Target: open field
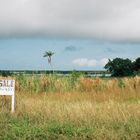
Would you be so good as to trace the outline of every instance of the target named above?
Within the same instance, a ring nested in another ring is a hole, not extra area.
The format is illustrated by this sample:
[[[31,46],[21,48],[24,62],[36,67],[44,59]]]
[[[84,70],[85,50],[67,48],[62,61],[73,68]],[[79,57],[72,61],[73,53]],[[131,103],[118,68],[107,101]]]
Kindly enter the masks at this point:
[[[33,76],[29,77],[21,75],[22,76],[16,76],[16,109],[14,115],[9,112],[10,108],[9,97],[0,96],[0,139],[14,139],[12,140],[19,139],[77,139],[107,139],[140,139],[140,77],[122,78],[106,78],[108,79],[95,78],[89,79],[79,75],[74,74],[70,77],[58,77],[54,75],[46,76],[45,75],[39,76]]]

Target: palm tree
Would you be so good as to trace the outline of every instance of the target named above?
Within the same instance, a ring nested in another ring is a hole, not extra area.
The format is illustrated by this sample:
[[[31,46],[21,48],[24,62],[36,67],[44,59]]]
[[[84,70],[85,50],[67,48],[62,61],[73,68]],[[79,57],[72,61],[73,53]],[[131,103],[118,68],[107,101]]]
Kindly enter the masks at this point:
[[[52,60],[51,58],[53,54],[54,56],[54,52],[50,51],[46,51],[44,55],[42,56],[44,57],[48,57],[48,62],[50,65],[53,72],[54,72],[53,70],[52,63],[51,59]]]

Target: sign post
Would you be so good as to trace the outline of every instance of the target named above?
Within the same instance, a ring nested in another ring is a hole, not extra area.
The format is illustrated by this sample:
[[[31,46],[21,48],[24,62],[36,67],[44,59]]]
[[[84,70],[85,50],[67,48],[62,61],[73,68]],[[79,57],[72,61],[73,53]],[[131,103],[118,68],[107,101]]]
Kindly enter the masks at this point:
[[[15,94],[15,80],[7,79],[0,79],[0,95],[4,95],[11,96],[11,111],[13,114],[14,110],[14,106]]]

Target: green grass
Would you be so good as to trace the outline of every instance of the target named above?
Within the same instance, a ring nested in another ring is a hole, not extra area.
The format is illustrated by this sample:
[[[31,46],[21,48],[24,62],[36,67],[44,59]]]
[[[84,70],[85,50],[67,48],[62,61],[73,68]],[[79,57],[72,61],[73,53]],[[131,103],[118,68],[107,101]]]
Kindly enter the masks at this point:
[[[6,119],[2,121],[4,122],[0,122],[0,139],[7,140],[13,140],[18,139],[22,140],[29,139],[37,139],[41,140],[52,139],[81,139],[107,139],[105,140],[112,139],[121,139],[123,140],[140,139],[140,120],[131,119],[126,122],[120,121],[115,121],[117,122],[112,121],[108,121],[95,119],[91,124],[91,125],[84,124],[78,125],[76,123],[68,122],[63,122],[63,123],[56,121],[50,121],[44,120],[37,118],[30,118],[30,116],[26,115],[22,117],[12,116],[11,115],[11,114],[6,113],[2,115],[0,115],[0,116],[5,118]]]

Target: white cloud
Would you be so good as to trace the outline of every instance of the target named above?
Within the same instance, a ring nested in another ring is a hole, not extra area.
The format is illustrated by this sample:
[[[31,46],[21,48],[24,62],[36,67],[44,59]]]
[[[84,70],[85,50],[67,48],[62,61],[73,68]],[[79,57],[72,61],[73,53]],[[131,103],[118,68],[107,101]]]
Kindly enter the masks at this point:
[[[101,60],[91,59],[83,58],[79,58],[72,61],[72,62],[74,65],[81,66],[95,67],[97,66],[105,66],[106,63],[107,65],[108,59],[106,58],[102,58]]]
[[[90,60],[86,58],[80,58],[73,60],[72,63],[79,66],[86,66],[91,67],[94,66],[92,67],[96,66],[97,62],[95,59],[90,59]]]
[[[80,66],[84,66],[88,65],[88,59],[86,58],[81,58],[73,60],[73,64]]]
[[[0,36],[2,37],[35,36],[47,36],[70,37],[78,37],[95,38],[111,40],[118,41],[130,41],[135,42],[140,41],[140,25],[139,27],[140,19],[140,0],[11,0],[0,0]]]
[[[97,65],[97,61],[94,59],[90,60],[89,59],[87,64],[89,67],[96,66]]]

